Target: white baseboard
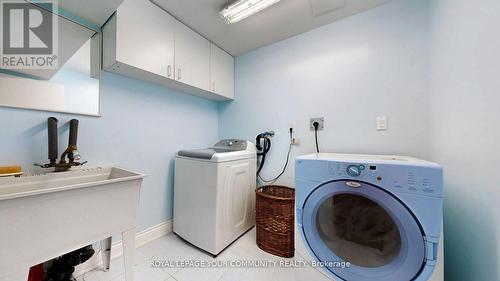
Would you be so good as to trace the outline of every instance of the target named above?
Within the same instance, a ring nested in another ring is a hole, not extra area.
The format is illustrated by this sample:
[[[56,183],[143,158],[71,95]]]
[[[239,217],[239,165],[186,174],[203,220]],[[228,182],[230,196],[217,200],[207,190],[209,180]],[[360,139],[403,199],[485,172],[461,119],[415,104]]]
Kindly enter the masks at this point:
[[[172,218],[159,224],[144,230],[137,233],[135,243],[136,248],[140,247],[150,242],[168,234],[172,233],[173,229],[173,223]],[[84,263],[76,267],[73,276],[77,277],[102,266],[102,261],[100,249],[96,249],[96,254],[90,259]],[[120,258],[123,254],[123,249],[121,241],[117,241],[112,244],[111,251],[111,259]]]

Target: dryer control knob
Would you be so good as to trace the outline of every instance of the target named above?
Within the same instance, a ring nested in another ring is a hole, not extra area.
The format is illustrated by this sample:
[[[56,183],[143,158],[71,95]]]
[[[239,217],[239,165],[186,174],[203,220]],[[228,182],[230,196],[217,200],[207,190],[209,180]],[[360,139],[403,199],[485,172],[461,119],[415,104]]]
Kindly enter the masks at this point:
[[[348,166],[346,171],[348,175],[349,175],[353,177],[357,177],[361,175],[361,171],[359,167],[360,166],[355,165],[352,165]]]

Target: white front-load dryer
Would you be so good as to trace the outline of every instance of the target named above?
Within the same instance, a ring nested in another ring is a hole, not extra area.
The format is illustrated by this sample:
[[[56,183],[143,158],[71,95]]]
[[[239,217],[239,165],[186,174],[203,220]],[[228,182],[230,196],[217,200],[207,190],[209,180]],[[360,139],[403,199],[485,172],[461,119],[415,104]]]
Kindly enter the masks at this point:
[[[296,258],[309,262],[310,270],[298,270],[295,281],[324,280],[373,281],[421,281],[426,280],[443,281],[442,207],[443,203],[442,168],[437,164],[409,157],[393,156],[337,154],[321,153],[301,156],[296,159]]]
[[[229,139],[219,141],[212,147],[204,149],[186,150],[178,151],[175,161],[173,231],[185,240],[198,247],[214,255],[218,254],[255,224],[256,155],[256,149],[254,144],[245,140]]]

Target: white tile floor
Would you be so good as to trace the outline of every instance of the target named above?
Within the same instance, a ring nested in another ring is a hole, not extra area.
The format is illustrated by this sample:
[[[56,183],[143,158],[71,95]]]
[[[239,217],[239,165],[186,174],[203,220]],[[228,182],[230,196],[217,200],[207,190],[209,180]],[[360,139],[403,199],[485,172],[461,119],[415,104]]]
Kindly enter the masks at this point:
[[[173,234],[172,234],[156,240],[136,250],[135,261],[135,281],[198,281],[202,280],[207,281],[267,281],[294,280],[294,269],[277,267],[267,268],[187,268],[152,268],[151,261],[155,259],[171,261],[197,260],[214,261],[214,258],[192,246]],[[255,239],[255,227],[239,239],[217,257],[215,261],[248,260],[259,260],[274,261],[287,260],[269,254],[261,250],[256,246]],[[123,258],[112,260],[110,269],[107,273],[99,269],[94,271],[89,272],[77,278],[78,281],[125,281],[124,273]]]

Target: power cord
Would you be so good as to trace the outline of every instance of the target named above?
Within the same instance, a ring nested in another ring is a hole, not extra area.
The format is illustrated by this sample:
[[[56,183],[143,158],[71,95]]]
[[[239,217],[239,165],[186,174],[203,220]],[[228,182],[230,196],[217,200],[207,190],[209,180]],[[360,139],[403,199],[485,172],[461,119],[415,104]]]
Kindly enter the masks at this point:
[[[320,153],[318,141],[318,136],[319,122],[315,121],[313,124],[315,133],[315,141],[316,149],[317,153]]]
[[[290,128],[289,133],[290,135],[289,146],[285,163],[280,173],[274,178],[270,180],[267,180],[263,178],[260,174],[260,169],[259,172],[257,174],[258,178],[264,183],[268,183],[273,182],[280,178],[284,173],[286,170],[289,163],[289,160],[292,146],[293,132],[293,128]]]

